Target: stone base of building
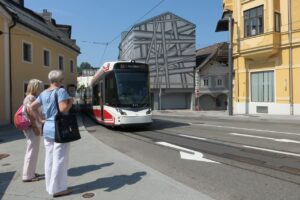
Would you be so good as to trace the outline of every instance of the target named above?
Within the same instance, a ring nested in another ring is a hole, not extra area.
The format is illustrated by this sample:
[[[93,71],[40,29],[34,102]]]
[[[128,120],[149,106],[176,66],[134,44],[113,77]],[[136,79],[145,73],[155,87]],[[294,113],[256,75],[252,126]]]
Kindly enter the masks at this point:
[[[280,115],[290,115],[290,104],[267,103],[258,103],[254,102],[248,103],[234,102],[234,114],[261,114]],[[300,104],[294,104],[294,115],[300,115]]]

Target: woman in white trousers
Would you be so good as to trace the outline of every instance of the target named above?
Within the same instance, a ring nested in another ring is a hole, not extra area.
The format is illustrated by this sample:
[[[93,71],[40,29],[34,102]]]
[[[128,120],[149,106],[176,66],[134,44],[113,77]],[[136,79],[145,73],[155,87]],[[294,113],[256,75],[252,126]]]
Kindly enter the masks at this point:
[[[62,71],[58,70],[54,70],[49,73],[48,77],[51,84],[49,88],[43,91],[39,96],[36,101],[31,104],[31,109],[34,110],[41,106],[43,107],[43,112],[45,116],[45,123],[43,129],[44,140],[45,148],[45,175],[46,189],[48,193],[54,197],[64,196],[73,192],[69,189],[68,190],[67,175],[70,143],[55,143],[55,126],[54,119],[58,112],[58,108],[62,113],[67,113],[71,107],[73,103],[73,99],[70,97],[65,89],[61,87],[63,80],[64,80]],[[58,106],[57,108],[56,104],[55,97],[57,94]]]
[[[40,107],[36,113],[32,113],[27,109],[31,103],[35,101],[37,96],[42,92],[43,88],[42,81],[35,79],[29,81],[27,88],[26,96],[23,102],[23,105],[31,122],[31,125],[29,129],[23,131],[26,138],[27,146],[24,159],[23,172],[22,178],[24,182],[29,182],[36,181],[40,180],[41,176],[36,173],[36,169],[38,157],[39,149],[40,142],[41,128],[43,122],[43,118],[42,113]]]

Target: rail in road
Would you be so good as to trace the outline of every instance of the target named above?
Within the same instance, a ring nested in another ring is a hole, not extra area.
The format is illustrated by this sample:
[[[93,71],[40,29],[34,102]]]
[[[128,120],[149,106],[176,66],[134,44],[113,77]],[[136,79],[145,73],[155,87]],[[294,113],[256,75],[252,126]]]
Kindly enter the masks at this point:
[[[122,129],[118,128],[112,130],[121,134],[132,136],[136,136],[149,139],[155,144],[179,151],[181,158],[207,162],[214,162],[228,165],[254,171],[263,174],[276,178],[291,182],[300,185],[300,152],[291,152],[270,148],[240,143],[238,142],[219,139],[214,139],[204,136],[200,136],[192,133],[198,130],[197,126],[206,124],[195,124],[158,119],[154,119],[154,125],[146,129],[142,128],[135,129],[129,128]],[[247,134],[236,133],[232,132],[231,134],[240,137],[249,138],[247,137],[261,138],[268,141],[276,140],[276,138],[258,136]],[[211,160],[204,158],[206,154],[212,155],[218,159]],[[261,170],[254,167],[248,167],[239,163],[244,163],[249,166],[256,166],[260,168],[269,169],[267,170]],[[283,142],[292,142],[295,144],[299,145],[298,140],[282,141]],[[220,129],[227,128],[235,128],[233,127],[219,126]],[[186,130],[191,133],[191,134],[186,134]],[[207,123],[206,127],[211,127]]]
[[[300,154],[296,152],[290,152],[266,148],[244,144],[213,139],[184,134],[180,133],[180,129],[175,129],[169,128],[166,124],[165,128],[152,126],[149,130],[139,129],[115,129],[120,133],[132,134],[144,137],[150,139],[158,145],[162,145],[168,148],[171,148],[175,150],[181,151],[181,154],[185,153],[185,157],[190,154],[191,159],[201,159],[197,153],[203,154],[202,153],[213,155],[217,157],[226,158],[221,161],[218,160],[214,162],[220,162],[229,165],[236,165],[229,160],[232,160],[281,172],[291,174],[287,179],[286,176],[275,175],[271,172],[266,175],[273,176],[278,176],[275,178],[280,178],[300,185]],[[168,124],[168,120],[155,120],[155,123]],[[240,134],[239,137],[252,137],[252,135]],[[188,127],[192,125],[188,123],[181,123]],[[276,139],[272,138],[266,137],[263,139]],[[298,141],[291,141],[293,142],[298,143]],[[231,133],[235,135],[239,133]],[[261,136],[253,136],[257,138]]]

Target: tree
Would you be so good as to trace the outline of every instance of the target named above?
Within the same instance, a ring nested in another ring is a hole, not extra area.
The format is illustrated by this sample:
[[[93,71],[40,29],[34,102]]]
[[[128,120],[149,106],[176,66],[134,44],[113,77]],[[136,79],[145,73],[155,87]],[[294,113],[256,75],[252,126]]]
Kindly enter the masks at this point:
[[[83,70],[86,69],[92,69],[93,68],[91,64],[87,62],[82,62],[78,68],[77,71],[78,71],[78,75],[81,75]]]

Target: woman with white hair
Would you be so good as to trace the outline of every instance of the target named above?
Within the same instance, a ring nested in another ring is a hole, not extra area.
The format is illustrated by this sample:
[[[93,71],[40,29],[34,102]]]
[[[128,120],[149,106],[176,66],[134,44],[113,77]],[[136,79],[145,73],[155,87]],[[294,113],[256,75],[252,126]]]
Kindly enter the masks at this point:
[[[70,109],[73,103],[73,99],[69,95],[65,89],[61,87],[64,79],[62,71],[58,70],[54,70],[49,72],[48,78],[50,82],[50,87],[42,92],[39,96],[36,101],[31,104],[31,109],[36,110],[40,106],[42,106],[45,117],[45,123],[43,129],[44,140],[45,148],[45,175],[46,189],[48,193],[54,197],[64,196],[72,193],[72,191],[68,189],[67,178],[68,163],[70,143],[56,143],[54,139],[55,139],[55,124],[54,119],[58,112],[58,109],[63,113],[67,113]],[[57,93],[58,108],[56,106],[56,102],[55,97]]]
[[[41,80],[33,79],[29,81],[27,87],[26,96],[23,101],[23,106],[26,108],[28,116],[31,122],[31,125],[29,129],[23,131],[26,138],[27,146],[24,159],[23,172],[22,178],[24,182],[28,182],[39,181],[42,175],[37,174],[36,171],[39,149],[40,142],[41,128],[43,121],[43,117],[41,109],[39,108],[36,113],[33,113],[28,109],[31,103],[35,101],[37,96],[41,93],[43,89],[43,84]]]

